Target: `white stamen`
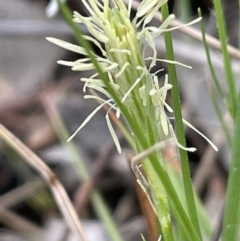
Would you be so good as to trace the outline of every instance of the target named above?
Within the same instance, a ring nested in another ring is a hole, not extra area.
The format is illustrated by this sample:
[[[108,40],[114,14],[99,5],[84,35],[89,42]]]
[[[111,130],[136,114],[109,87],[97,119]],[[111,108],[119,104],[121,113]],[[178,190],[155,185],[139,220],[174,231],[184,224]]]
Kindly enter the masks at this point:
[[[218,151],[218,148],[204,135],[199,131],[192,125],[184,119],[183,118],[183,123],[187,126],[192,129],[200,135],[212,146],[215,151]]]
[[[105,95],[110,99],[112,98],[109,93],[108,91],[101,87],[93,84],[88,84],[88,86],[86,87],[94,89],[100,92]]]
[[[110,120],[108,114],[105,116],[106,120],[109,130],[114,142],[119,153],[121,153],[121,147],[117,136],[113,128]]]
[[[158,73],[164,71],[164,69],[160,69],[155,72],[150,75],[154,76],[158,74]],[[146,59],[145,58],[145,60],[146,60]]]
[[[163,90],[162,95],[162,100],[165,102],[167,94],[167,90],[169,89],[163,88],[169,85],[168,82],[168,76],[166,73],[165,78],[164,85],[162,89]],[[172,84],[171,87],[172,89]]]
[[[113,63],[113,64],[105,68],[105,71],[110,71],[118,67],[118,64],[117,63]]]
[[[93,63],[75,63],[75,64],[72,68],[73,71],[85,71],[95,69],[95,65],[94,67]]]
[[[163,4],[160,0],[157,5],[153,8],[151,10],[146,16],[143,24],[143,28],[152,20],[155,15],[155,14],[160,8],[164,3]],[[164,1],[167,2],[167,0]]]
[[[102,102],[106,102],[108,100],[105,100],[98,96],[94,95],[84,95],[84,99],[95,99]],[[112,109],[117,110],[116,104],[112,104],[109,102],[108,104]],[[111,99],[111,102],[113,102],[113,99]]]
[[[89,58],[83,58],[81,59],[80,59],[76,61],[70,61],[58,60],[57,63],[61,65],[73,67],[74,66],[77,64],[86,62],[90,60]]]
[[[111,72],[107,72],[110,83],[111,83],[115,84],[113,79],[112,76]]]
[[[170,113],[173,113],[173,109],[161,98],[160,99],[161,101],[166,108]]]
[[[110,52],[119,53],[125,53],[129,55],[131,55],[131,51],[126,49],[110,49]]]
[[[143,102],[143,106],[146,106],[147,102],[146,95],[146,87],[144,84],[143,86],[139,88],[139,90],[140,98],[141,98]]]
[[[162,128],[165,135],[166,136],[168,135],[169,131],[168,127],[168,123],[166,115],[163,109],[160,107],[160,119]]]
[[[198,18],[189,23],[181,25],[182,26],[179,26],[171,28],[162,28],[158,30],[153,31],[153,36],[154,38],[158,37],[161,33],[167,32],[179,29],[183,27],[184,27],[195,24],[196,23],[200,21],[201,21],[201,17],[199,18]],[[156,27],[151,27],[148,29],[153,29]]]
[[[120,108],[117,108],[116,115],[117,118],[120,118],[120,112],[121,114]]]
[[[50,42],[51,42],[65,49],[78,53],[83,55],[87,55],[86,52],[86,50],[80,46],[69,43],[65,41],[50,37],[45,38]]]
[[[155,42],[151,34],[147,31],[145,33],[145,38],[147,42],[152,49],[153,51],[153,55],[152,60],[150,65],[149,70],[150,71],[152,67],[156,65],[157,50],[156,49]]]
[[[129,0],[128,3],[128,13],[129,19],[131,14],[132,0]]]
[[[142,1],[137,10],[138,10],[136,15],[137,17],[138,18],[139,18],[147,14],[148,11],[152,11],[153,7],[160,1],[158,0],[153,0],[149,1]]]
[[[186,65],[180,62],[176,61],[169,60],[165,59],[159,59],[157,58],[154,60],[168,63],[182,66],[187,68],[192,69],[192,67],[188,65]],[[154,58],[155,57],[149,57],[145,58],[145,60],[150,60]]]
[[[129,67],[130,63],[129,64],[128,62],[124,64],[122,68],[115,76],[115,78],[117,78],[124,72],[128,65]]]
[[[182,149],[190,152],[195,152],[196,150],[197,149],[193,147],[187,148],[181,145],[178,141],[176,137],[175,133],[171,124],[169,124],[169,129],[172,136],[177,146]]]
[[[86,92],[86,89],[89,81],[92,81],[90,80],[94,78],[99,75],[97,74],[99,73],[97,73],[93,74],[90,78],[86,79],[86,83],[85,81],[85,78],[81,78],[81,81],[85,82],[84,86],[83,87],[83,92]]]
[[[84,121],[80,126],[74,133],[67,141],[68,142],[73,139],[80,130],[88,123],[91,119],[104,105],[109,103],[110,101],[111,103],[111,99],[106,101],[105,102],[96,108]]]
[[[145,74],[144,70],[143,73],[141,75],[130,88],[127,92],[122,99],[122,103],[125,101],[128,96],[136,86],[142,79]]]
[[[83,36],[84,38],[85,39],[89,41],[92,41],[101,51],[104,57],[105,55],[106,57],[106,52],[102,47],[100,43],[95,39],[90,36],[83,35],[85,36]]]
[[[58,64],[71,67],[75,65],[75,62],[71,61],[58,60],[57,62]]]

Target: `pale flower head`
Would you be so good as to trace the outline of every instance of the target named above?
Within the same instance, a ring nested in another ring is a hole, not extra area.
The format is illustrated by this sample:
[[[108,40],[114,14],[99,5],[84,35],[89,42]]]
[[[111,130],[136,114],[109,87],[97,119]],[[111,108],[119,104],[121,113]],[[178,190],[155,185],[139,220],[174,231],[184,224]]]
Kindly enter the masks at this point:
[[[158,27],[151,27],[147,26],[161,6],[167,2],[167,0],[143,0],[139,6],[136,14],[133,20],[130,20],[131,6],[131,0],[127,8],[121,0],[105,0],[101,1],[89,0],[81,0],[89,13],[88,18],[74,11],[73,22],[84,24],[87,28],[91,36],[83,36],[86,40],[90,41],[98,47],[102,56],[94,55],[101,68],[107,75],[111,86],[122,101],[127,107],[132,116],[147,133],[148,125],[147,117],[159,127],[159,135],[163,132],[166,136],[170,134],[175,136],[173,129],[165,112],[165,108],[172,113],[171,107],[165,103],[167,92],[172,86],[168,82],[168,75],[165,76],[165,83],[161,88],[159,85],[157,75],[150,73],[152,67],[159,61],[164,61],[173,64],[181,64],[175,61],[161,60],[157,59],[157,51],[155,45],[155,39],[162,33],[166,31],[171,31],[168,27],[175,16],[171,15]],[[102,99],[92,95],[87,95],[86,98],[100,99],[103,103],[90,114],[70,139],[93,117],[95,113],[99,110],[106,104],[110,106],[110,109],[115,110],[118,118],[121,112],[114,102],[103,81],[98,78],[98,74],[95,74],[90,77],[81,79],[84,83],[84,91],[88,88],[101,92],[107,99]],[[51,42],[71,51],[78,53],[86,57],[73,62],[65,61],[58,61],[59,64],[70,66],[73,71],[82,71],[95,69],[88,56],[85,49],[80,46],[75,45],[53,38],[46,38]],[[119,152],[121,151],[119,143],[107,113],[106,120],[108,127]],[[146,68],[144,50],[147,43],[152,50],[153,56],[149,58],[151,60],[150,67]],[[192,152],[193,149],[186,149]],[[179,145],[176,139],[176,144]]]

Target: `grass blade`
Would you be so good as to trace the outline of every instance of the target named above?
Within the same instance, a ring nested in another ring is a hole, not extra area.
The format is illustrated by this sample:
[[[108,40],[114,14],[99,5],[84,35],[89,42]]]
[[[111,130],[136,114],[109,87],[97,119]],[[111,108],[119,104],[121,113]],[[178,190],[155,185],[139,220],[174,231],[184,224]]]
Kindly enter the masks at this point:
[[[233,141],[232,146],[232,153],[230,169],[228,181],[227,193],[225,211],[224,215],[223,230],[222,241],[227,241],[229,240],[234,241],[238,240],[238,236],[240,216],[239,217],[240,203],[240,162],[239,163],[240,150],[239,145],[240,147],[240,94],[239,96],[237,106],[237,113],[235,123],[235,129]]]
[[[196,209],[194,197],[192,185],[190,174],[190,170],[188,160],[187,152],[182,149],[179,149],[180,158],[181,162],[184,187],[185,191],[185,195],[188,209],[188,213],[191,220],[201,240],[201,233],[197,214]],[[174,110],[176,122],[176,132],[179,143],[185,147],[186,143],[183,123],[182,118],[181,108],[180,101],[180,96],[175,65],[168,65],[169,75],[172,86],[173,85],[171,93],[172,93],[173,108]],[[165,40],[166,52],[167,58],[170,60],[174,60],[174,55],[172,41],[171,33],[167,31],[164,35]],[[163,19],[167,18],[169,14],[168,11],[168,7],[166,3],[162,8]]]
[[[203,20],[201,20],[201,24],[202,38],[206,54],[208,65],[210,69],[211,74],[217,89],[220,95],[223,100],[226,100],[226,97],[223,90],[217,77],[211,60],[209,48],[206,39],[205,34],[206,34],[204,25]],[[202,16],[200,8],[199,7],[198,12],[199,17],[203,17]]]
[[[203,21],[201,21],[201,25],[202,37],[205,50],[208,64],[213,79],[216,87],[221,98],[227,109],[229,108],[229,105],[227,105],[227,100],[225,94],[217,77],[211,60],[209,48],[206,40],[205,33],[205,29]],[[223,118],[222,113],[220,109],[219,103],[218,103],[216,95],[212,89],[212,87],[207,83],[208,84],[208,88],[214,107],[219,119],[223,130],[227,140],[229,146],[231,146],[231,136],[227,126]],[[202,16],[201,11],[202,10],[198,9],[198,14],[200,18]]]
[[[221,49],[223,56],[224,67],[228,89],[228,93],[230,97],[229,106],[230,104],[230,112],[234,120],[236,115],[237,101],[237,95],[236,84],[234,78],[233,72],[231,66],[231,62],[229,54],[227,48],[227,38],[223,15],[221,0],[215,0],[213,1],[216,14],[216,19],[219,36],[221,45]]]

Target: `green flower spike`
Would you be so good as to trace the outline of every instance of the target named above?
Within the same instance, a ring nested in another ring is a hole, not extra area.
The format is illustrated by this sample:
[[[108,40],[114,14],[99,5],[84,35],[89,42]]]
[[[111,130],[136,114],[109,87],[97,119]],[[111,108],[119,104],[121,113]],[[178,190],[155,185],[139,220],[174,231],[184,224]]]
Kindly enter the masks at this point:
[[[172,86],[168,82],[168,77],[166,74],[164,86],[160,87],[156,73],[150,73],[152,67],[155,66],[157,61],[162,61],[191,68],[175,61],[157,59],[157,51],[155,45],[155,40],[161,33],[172,30],[177,28],[167,28],[175,17],[172,13],[159,27],[153,27],[147,26],[161,6],[167,2],[167,0],[143,0],[139,6],[135,18],[130,22],[131,4],[130,0],[127,8],[121,0],[106,0],[102,1],[90,0],[81,0],[89,13],[89,17],[85,17],[74,11],[73,21],[85,25],[92,36],[84,36],[85,39],[94,43],[99,49],[103,57],[94,54],[95,57],[103,71],[107,73],[109,81],[112,87],[122,101],[128,108],[132,116],[138,123],[141,127],[144,133],[148,133],[149,122],[158,130],[155,135],[156,139],[160,140],[163,132],[165,136],[172,135],[175,141],[177,146],[182,147],[178,142],[172,127],[165,111],[173,112],[170,106],[165,103],[167,92]],[[83,88],[84,92],[89,88],[102,93],[107,99],[102,99],[93,95],[86,95],[85,99],[98,99],[103,103],[92,112],[69,139],[70,141],[104,105],[109,105],[111,109],[115,110],[117,118],[121,114],[120,109],[116,106],[103,81],[97,78],[99,74],[95,74],[88,78],[80,79],[85,83]],[[86,57],[73,62],[59,60],[58,63],[63,65],[70,66],[73,71],[78,71],[93,70],[94,66],[90,61],[84,48],[66,42],[55,38],[47,38],[47,40],[66,49],[85,56]],[[107,111],[106,120],[110,132],[116,145],[118,151],[121,152],[121,148],[118,139],[112,126]],[[144,54],[146,45],[149,45],[153,53],[152,57],[145,58]],[[145,60],[151,60],[150,67],[146,67]],[[201,19],[199,18],[185,25],[193,24]],[[193,152],[196,148],[183,148]],[[185,123],[191,128],[196,129],[184,120]],[[217,148],[207,139],[212,146],[217,150]]]

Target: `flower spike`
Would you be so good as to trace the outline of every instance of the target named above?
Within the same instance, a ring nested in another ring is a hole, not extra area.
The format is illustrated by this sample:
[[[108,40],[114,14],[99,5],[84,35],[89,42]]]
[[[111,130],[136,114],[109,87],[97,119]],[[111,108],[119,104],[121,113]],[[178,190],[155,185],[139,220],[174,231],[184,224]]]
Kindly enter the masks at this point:
[[[157,73],[161,70],[151,74],[152,67],[159,61],[175,64],[189,68],[191,67],[175,61],[157,59],[157,52],[155,44],[155,39],[164,32],[173,30],[178,28],[168,28],[175,17],[172,13],[159,27],[147,26],[153,18],[158,9],[165,4],[168,0],[142,0],[137,10],[136,16],[131,22],[130,17],[132,0],[130,0],[127,7],[124,4],[123,0],[81,0],[88,12],[89,16],[82,16],[79,12],[74,12],[73,17],[73,21],[77,23],[84,24],[92,36],[83,36],[83,38],[95,44],[101,52],[102,56],[93,53],[94,57],[103,71],[108,76],[109,82],[113,90],[121,101],[128,109],[133,119],[137,121],[142,130],[147,132],[149,127],[148,125],[149,121],[155,124],[155,128],[159,137],[159,142],[163,132],[165,136],[171,135],[175,141],[178,147],[190,151],[194,151],[194,148],[185,148],[179,144],[169,120],[166,111],[173,112],[172,108],[166,103],[167,92],[173,87],[168,81],[168,75],[165,75],[164,85],[160,87],[158,81]],[[98,91],[105,96],[108,100],[92,95],[85,95],[85,99],[95,99],[102,102],[85,120],[71,137],[68,141],[72,139],[104,105],[109,105],[110,109],[116,110],[116,117],[119,118],[121,114],[121,109],[116,105],[103,80],[100,80],[97,73],[88,78],[80,78],[83,83],[84,81],[83,92],[87,89]],[[73,71],[79,71],[94,70],[95,68],[83,47],[76,45],[54,38],[47,38],[47,40],[61,47],[84,56],[83,58],[76,61],[65,61],[61,60],[57,63],[71,67]],[[121,152],[121,148],[107,111],[106,118],[107,125],[118,151]],[[218,150],[207,138],[189,123],[184,120],[184,123],[202,136],[212,145],[215,150]],[[152,49],[153,55],[150,57],[144,58],[146,44]],[[149,69],[146,67],[145,60],[151,60]],[[200,18],[185,25],[192,24],[200,20]],[[141,25],[142,29],[137,31]]]

